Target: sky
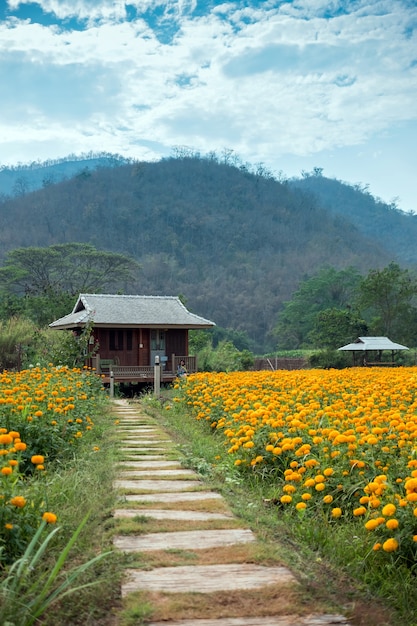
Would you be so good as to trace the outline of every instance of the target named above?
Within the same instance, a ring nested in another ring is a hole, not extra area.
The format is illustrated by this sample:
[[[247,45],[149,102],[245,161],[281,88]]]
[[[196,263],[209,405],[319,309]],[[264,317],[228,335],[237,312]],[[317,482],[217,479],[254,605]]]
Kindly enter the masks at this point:
[[[103,152],[151,162],[174,155],[183,149],[203,155],[212,153],[255,166],[260,164],[279,178],[292,178],[321,167],[325,176],[363,187],[372,195],[403,210],[417,212],[417,0],[237,0],[233,1],[173,0],[0,0],[0,167]]]

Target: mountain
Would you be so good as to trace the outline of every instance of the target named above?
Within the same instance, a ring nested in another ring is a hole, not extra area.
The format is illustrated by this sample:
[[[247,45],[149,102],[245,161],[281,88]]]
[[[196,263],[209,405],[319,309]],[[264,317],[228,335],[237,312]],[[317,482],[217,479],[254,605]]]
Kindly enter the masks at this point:
[[[411,265],[417,265],[417,253],[416,249],[417,233],[417,215],[406,213],[397,208],[395,204],[388,205],[372,196],[366,189],[357,185],[353,186],[335,179],[330,179],[317,174],[290,181],[291,186],[304,191],[313,195],[321,206],[334,215],[342,216],[350,221],[366,237],[383,245],[385,249],[398,259],[402,264]]]
[[[140,162],[115,164],[93,168],[84,166],[73,176],[12,198],[4,197],[0,204],[0,247],[2,258],[9,249],[31,246],[47,246],[57,243],[80,242],[90,243],[101,249],[123,253],[137,259],[141,265],[138,284],[126,286],[126,293],[183,295],[189,309],[216,322],[218,326],[248,333],[255,351],[272,350],[274,345],[270,335],[283,302],[289,299],[301,280],[330,265],[338,269],[354,266],[364,273],[370,269],[384,267],[391,261],[403,262],[403,245],[387,247],[384,237],[385,220],[392,217],[398,232],[415,229],[415,216],[401,214],[375,201],[368,206],[369,218],[362,222],[352,206],[344,212],[329,208],[317,189],[302,188],[306,181],[277,181],[270,176],[252,173],[246,168],[219,162],[213,158],[186,157],[166,159],[155,163]],[[378,217],[379,232],[366,231],[365,223],[372,223],[372,210]],[[406,256],[408,264],[417,264],[417,257],[410,249]]]
[[[100,167],[113,167],[131,162],[131,160],[120,156],[105,153],[97,154],[90,153],[79,157],[71,155],[64,159],[52,160],[44,162],[34,162],[29,164],[14,166],[16,167],[0,166],[0,198],[19,196],[60,181],[70,178],[87,171],[94,170]]]

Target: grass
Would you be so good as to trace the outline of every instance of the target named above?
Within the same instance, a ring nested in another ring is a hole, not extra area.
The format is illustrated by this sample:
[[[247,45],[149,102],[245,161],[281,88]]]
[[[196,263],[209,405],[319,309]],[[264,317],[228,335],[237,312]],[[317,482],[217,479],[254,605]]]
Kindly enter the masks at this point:
[[[354,523],[336,527],[322,523],[312,524],[301,516],[295,518],[274,503],[275,492],[273,483],[265,476],[263,480],[249,474],[241,475],[228,459],[220,440],[207,424],[186,416],[173,403],[171,410],[163,409],[153,397],[145,400],[146,410],[153,415],[179,445],[186,459],[185,466],[193,468],[206,478],[210,485],[223,495],[233,513],[247,524],[266,545],[274,545],[274,557],[289,567],[302,583],[306,597],[333,607],[348,615],[354,625],[397,626],[417,626],[417,599],[415,593],[415,574],[392,566],[382,566],[372,557],[364,563],[363,547],[368,539],[365,529]]]
[[[100,406],[94,418],[95,425],[89,436],[84,438],[71,460],[63,464],[58,461],[48,477],[48,507],[59,515],[54,530],[54,535],[33,570],[28,572],[28,580],[22,586],[21,602],[30,606],[37,600],[30,597],[30,589],[39,594],[38,581],[46,580],[51,576],[80,524],[87,518],[68,554],[60,572],[54,581],[56,587],[66,579],[71,580],[71,572],[81,569],[78,579],[72,585],[76,592],[55,602],[42,615],[41,620],[35,622],[47,626],[109,626],[114,624],[114,612],[120,604],[120,582],[125,565],[121,556],[112,551],[112,511],[115,505],[115,494],[112,487],[115,469],[114,449],[117,436],[109,409],[105,404]],[[25,626],[32,622],[25,620],[23,608],[11,623],[17,626]],[[84,569],[84,564],[94,560],[90,567]],[[99,451],[93,451],[93,446],[99,447]],[[111,553],[99,559],[106,551]]]

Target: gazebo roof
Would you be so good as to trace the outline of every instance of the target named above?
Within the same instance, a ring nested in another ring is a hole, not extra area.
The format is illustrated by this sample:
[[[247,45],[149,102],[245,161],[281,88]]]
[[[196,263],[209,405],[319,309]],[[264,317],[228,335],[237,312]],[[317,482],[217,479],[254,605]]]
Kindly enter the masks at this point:
[[[383,350],[408,350],[409,348],[400,344],[393,342],[387,337],[380,336],[378,337],[358,337],[355,342],[351,343],[339,348],[338,350],[345,351],[370,351],[374,350],[378,351]]]

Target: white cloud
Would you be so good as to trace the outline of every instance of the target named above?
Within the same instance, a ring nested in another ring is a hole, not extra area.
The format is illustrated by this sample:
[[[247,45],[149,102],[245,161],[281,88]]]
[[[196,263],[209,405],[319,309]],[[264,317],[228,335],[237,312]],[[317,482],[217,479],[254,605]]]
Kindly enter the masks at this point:
[[[62,20],[85,20],[85,25],[58,22],[49,25],[11,18],[0,25],[0,81],[8,86],[0,103],[0,161],[13,158],[24,160],[25,151],[42,151],[54,145],[57,152],[46,156],[66,156],[69,144],[72,151],[106,150],[140,158],[156,158],[175,145],[188,145],[203,151],[232,147],[243,159],[272,165],[288,154],[307,156],[365,143],[399,124],[416,121],[417,39],[413,26],[417,19],[417,10],[412,2],[383,0],[350,2],[307,0],[287,4],[270,0],[251,6],[247,3],[225,2],[204,13],[196,0],[173,1],[144,0],[127,3],[137,11],[129,22],[125,2],[109,0],[43,0],[38,3],[44,11]],[[28,3],[9,0],[10,11]],[[152,20],[149,11],[157,9]]]

